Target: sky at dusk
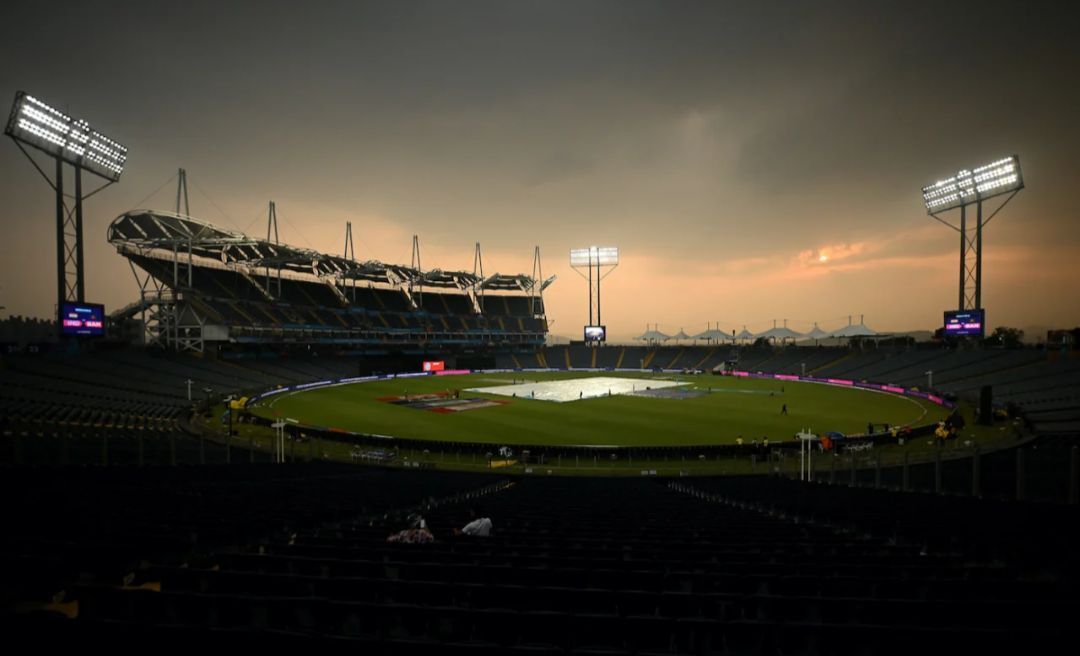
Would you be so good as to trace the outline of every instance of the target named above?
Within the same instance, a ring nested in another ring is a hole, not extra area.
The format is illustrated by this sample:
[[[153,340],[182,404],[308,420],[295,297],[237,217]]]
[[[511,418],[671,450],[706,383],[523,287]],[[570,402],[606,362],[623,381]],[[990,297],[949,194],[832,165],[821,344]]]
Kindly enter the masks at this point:
[[[1080,73],[1079,4],[1072,2],[410,2],[65,2],[12,4],[0,24],[0,99],[25,89],[129,147],[129,163],[120,182],[86,202],[87,298],[117,309],[138,296],[128,264],[104,239],[109,222],[127,209],[174,209],[176,168],[188,171],[192,215],[227,228],[265,234],[266,201],[275,200],[284,242],[341,254],[345,221],[352,221],[358,258],[409,264],[411,235],[419,234],[424,268],[472,269],[474,242],[482,242],[486,273],[531,273],[533,246],[542,247],[544,274],[559,276],[545,296],[553,333],[578,337],[587,315],[586,284],[568,265],[571,247],[618,245],[622,264],[604,281],[604,319],[614,340],[627,340],[655,322],[666,332],[701,332],[708,322],[758,332],[785,318],[795,330],[840,327],[852,314],[879,331],[933,330],[956,301],[959,237],[926,215],[919,188],[937,178],[1016,152],[1027,186],[986,229],[983,298],[990,325],[1070,327],[1080,323],[1080,198]],[[0,144],[0,314],[51,316],[55,300],[55,198],[10,139]]]

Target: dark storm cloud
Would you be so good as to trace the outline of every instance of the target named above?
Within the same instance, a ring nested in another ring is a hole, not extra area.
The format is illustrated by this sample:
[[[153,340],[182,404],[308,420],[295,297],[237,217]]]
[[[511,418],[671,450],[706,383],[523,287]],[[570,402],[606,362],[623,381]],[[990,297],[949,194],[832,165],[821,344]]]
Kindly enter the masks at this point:
[[[7,9],[0,31],[0,93],[26,89],[77,114],[131,147],[129,167],[121,184],[88,203],[90,284],[113,306],[131,300],[125,263],[101,239],[108,221],[152,192],[180,165],[189,170],[194,213],[235,228],[261,229],[266,199],[276,198],[288,240],[339,252],[343,220],[352,218],[369,257],[407,258],[408,237],[417,232],[451,266],[464,266],[474,240],[505,253],[527,252],[537,242],[561,262],[568,247],[613,242],[659,269],[689,268],[704,275],[718,263],[740,263],[724,275],[788,269],[822,249],[851,255],[847,272],[828,279],[834,294],[857,293],[862,267],[887,261],[917,268],[920,257],[950,249],[951,234],[928,232],[917,189],[932,178],[1005,152],[1020,152],[1030,186],[997,233],[1033,248],[1080,244],[1070,192],[1078,173],[1076,2],[511,2],[102,2],[18,3]],[[0,255],[4,263],[0,304],[20,312],[48,313],[52,274],[26,246],[51,243],[51,198],[28,164],[9,146],[0,161]],[[169,208],[169,189],[147,202]],[[743,299],[721,299],[735,314]]]

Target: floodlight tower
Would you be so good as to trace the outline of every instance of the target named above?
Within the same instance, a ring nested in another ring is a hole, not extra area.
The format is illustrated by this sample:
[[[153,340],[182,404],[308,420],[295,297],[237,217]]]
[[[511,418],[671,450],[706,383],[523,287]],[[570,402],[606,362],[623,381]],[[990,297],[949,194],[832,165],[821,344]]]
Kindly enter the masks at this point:
[[[57,264],[57,312],[67,302],[85,302],[83,232],[83,201],[119,180],[127,158],[126,148],[93,129],[85,120],[73,118],[20,90],[15,97],[5,131],[56,193]],[[24,147],[29,146],[55,159],[55,175],[52,180]],[[85,195],[82,188],[82,174],[84,170],[105,179],[106,183]],[[64,163],[74,168],[74,194],[66,194],[64,190]],[[73,200],[72,207],[68,206],[66,199]]]
[[[960,233],[960,254],[958,310],[982,310],[981,288],[982,284],[982,230],[989,222],[1024,186],[1018,155],[1012,155],[970,170],[961,170],[952,176],[924,187],[922,191],[928,215]],[[983,201],[1004,195],[1008,195],[987,218],[983,219]],[[938,215],[954,209],[960,209],[959,227],[943,219]],[[976,219],[973,227],[968,225],[966,208],[970,205],[976,205]]]
[[[586,248],[570,250],[570,266],[589,282],[588,294],[589,302],[589,323],[585,330],[588,337],[588,327],[603,328],[601,309],[601,281],[609,275],[619,264],[619,252],[617,247],[601,247],[593,246]],[[601,330],[596,336],[586,340],[601,342],[606,341],[606,330]],[[582,274],[581,269],[587,269],[587,274]],[[594,306],[595,308],[595,323],[594,320]]]

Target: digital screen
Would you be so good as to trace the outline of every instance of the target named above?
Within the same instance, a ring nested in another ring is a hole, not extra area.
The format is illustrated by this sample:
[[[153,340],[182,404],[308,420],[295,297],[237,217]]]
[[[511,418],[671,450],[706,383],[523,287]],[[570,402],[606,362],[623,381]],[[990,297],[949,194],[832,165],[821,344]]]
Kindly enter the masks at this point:
[[[944,315],[945,336],[985,336],[985,310],[966,310],[964,311],[946,311]]]
[[[445,370],[445,361],[423,361],[423,372],[439,372]]]
[[[584,342],[602,342],[606,340],[606,326],[584,326]]]
[[[71,303],[66,302],[61,304],[60,319],[61,334],[67,336],[92,336],[99,337],[105,335],[105,319],[104,306],[99,304]]]

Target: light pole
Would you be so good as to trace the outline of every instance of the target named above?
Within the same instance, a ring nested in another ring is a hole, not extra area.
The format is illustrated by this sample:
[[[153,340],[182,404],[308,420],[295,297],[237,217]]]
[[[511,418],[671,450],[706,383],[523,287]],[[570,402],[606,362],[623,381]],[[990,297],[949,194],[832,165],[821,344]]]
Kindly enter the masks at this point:
[[[187,400],[190,402],[192,399],[192,385],[194,381],[190,379],[188,379],[185,381],[187,389]]]
[[[957,311],[982,311],[982,234],[984,228],[1004,206],[1024,188],[1024,183],[1018,155],[1011,155],[984,165],[969,169],[962,169],[949,177],[923,187],[922,194],[928,215],[957,232],[960,238],[959,285]],[[1007,195],[990,215],[984,218],[984,201]],[[939,215],[955,209],[960,209],[959,225],[954,225]],[[968,222],[967,207],[975,205],[976,214],[973,224]]]
[[[278,420],[271,425],[275,430],[274,460],[277,464],[284,462],[284,428],[286,424],[283,420]]]

